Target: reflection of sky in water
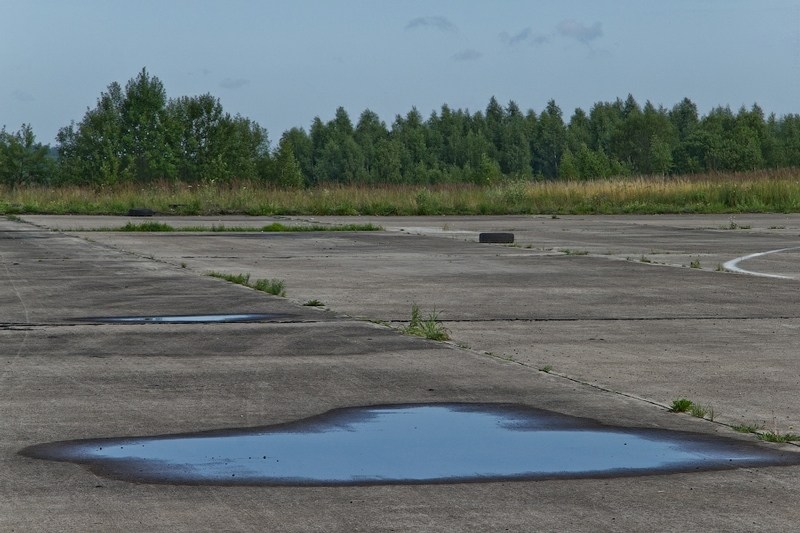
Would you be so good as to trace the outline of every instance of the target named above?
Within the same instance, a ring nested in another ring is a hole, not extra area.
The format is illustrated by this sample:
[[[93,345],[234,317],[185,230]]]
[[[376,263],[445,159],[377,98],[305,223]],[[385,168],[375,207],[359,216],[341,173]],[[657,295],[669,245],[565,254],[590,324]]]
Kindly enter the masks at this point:
[[[152,322],[157,323],[190,323],[199,322],[203,323],[210,322],[230,322],[260,320],[274,318],[279,315],[269,314],[254,314],[225,314],[203,315],[185,315],[163,316],[143,316],[121,317],[104,317],[91,320],[106,322],[135,323],[144,322],[148,323]]]
[[[594,427],[582,431],[573,424],[542,423],[533,412],[489,406],[482,410],[446,406],[412,406],[347,409],[304,427],[303,421],[271,429],[258,428],[258,433],[149,439],[145,438],[105,441],[100,449],[96,440],[93,444],[72,443],[64,460],[100,461],[135,460],[135,469],[145,478],[190,482],[232,479],[279,483],[304,480],[318,482],[397,481],[427,481],[454,478],[509,477],[524,475],[595,474],[621,469],[656,469],[689,464],[726,463],[758,458],[758,455],[715,450],[713,446],[650,436],[645,438],[632,433]]]

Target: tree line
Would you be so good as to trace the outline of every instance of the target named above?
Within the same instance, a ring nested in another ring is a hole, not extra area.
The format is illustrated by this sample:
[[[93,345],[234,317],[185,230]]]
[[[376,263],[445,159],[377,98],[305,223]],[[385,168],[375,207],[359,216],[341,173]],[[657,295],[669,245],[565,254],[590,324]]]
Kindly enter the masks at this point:
[[[58,130],[56,150],[37,142],[28,124],[15,133],[0,130],[0,184],[44,183],[109,185],[127,182],[145,183],[156,180],[205,181],[259,180],[280,187],[300,187],[326,183],[367,184],[428,184],[462,182],[488,184],[507,178],[534,179],[591,179],[630,175],[669,175],[800,166],[800,115],[766,116],[758,105],[733,111],[728,107],[716,107],[703,117],[688,97],[669,109],[647,102],[642,106],[632,97],[594,104],[588,113],[578,107],[566,122],[562,111],[552,99],[541,112],[523,111],[512,101],[503,106],[492,96],[485,110],[475,112],[443,106],[425,119],[416,108],[396,117],[389,127],[371,110],[363,111],[354,125],[346,110],[340,106],[330,122],[315,118],[308,131],[297,127],[284,132],[273,149],[265,129],[250,119],[224,112],[218,99],[209,94],[169,99],[161,81],[144,69],[123,87],[114,81],[80,120]]]

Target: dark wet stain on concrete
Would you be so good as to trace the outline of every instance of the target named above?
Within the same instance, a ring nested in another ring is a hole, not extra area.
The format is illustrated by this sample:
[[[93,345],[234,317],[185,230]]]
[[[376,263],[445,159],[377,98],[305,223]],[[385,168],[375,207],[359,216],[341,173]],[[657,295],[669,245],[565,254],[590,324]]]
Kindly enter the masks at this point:
[[[100,323],[120,323],[124,324],[159,323],[184,324],[189,323],[209,323],[232,322],[253,322],[273,320],[286,318],[290,315],[285,314],[269,313],[243,313],[241,314],[223,314],[189,315],[145,316],[92,317],[76,319],[83,322]]]
[[[275,426],[174,435],[68,441],[32,446],[20,452],[29,457],[86,464],[99,475],[146,483],[238,485],[322,485],[411,484],[624,476],[800,463],[800,455],[732,440],[666,430],[608,427],[592,421],[511,404],[422,404],[375,406],[338,409],[313,417]]]

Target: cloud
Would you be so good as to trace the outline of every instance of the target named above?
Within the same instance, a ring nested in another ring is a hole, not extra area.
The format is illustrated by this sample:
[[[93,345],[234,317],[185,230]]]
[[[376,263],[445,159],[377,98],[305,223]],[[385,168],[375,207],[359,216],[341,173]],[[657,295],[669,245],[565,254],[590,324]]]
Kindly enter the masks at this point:
[[[558,32],[563,36],[576,39],[578,41],[588,45],[592,41],[603,35],[602,25],[600,22],[596,22],[589,27],[573,19],[567,19],[561,21],[558,26]]]
[[[509,46],[515,46],[526,43],[530,45],[541,45],[546,43],[550,40],[548,36],[540,34],[535,34],[530,27],[526,27],[516,34],[510,36],[508,33],[504,32],[500,34],[501,39]]]
[[[409,21],[405,27],[406,30],[410,30],[418,28],[433,28],[440,31],[451,32],[457,31],[457,27],[448,19],[442,16],[431,16],[427,17],[418,17]]]
[[[220,82],[220,86],[227,89],[237,89],[242,87],[250,83],[250,80],[246,79],[238,78],[234,79],[230,78],[225,78]]]
[[[22,102],[31,102],[35,100],[35,97],[31,93],[24,91],[20,90],[16,90],[12,92],[12,97],[16,100]]]
[[[473,61],[478,59],[483,55],[476,50],[472,49],[466,49],[453,55],[452,58],[455,61]]]

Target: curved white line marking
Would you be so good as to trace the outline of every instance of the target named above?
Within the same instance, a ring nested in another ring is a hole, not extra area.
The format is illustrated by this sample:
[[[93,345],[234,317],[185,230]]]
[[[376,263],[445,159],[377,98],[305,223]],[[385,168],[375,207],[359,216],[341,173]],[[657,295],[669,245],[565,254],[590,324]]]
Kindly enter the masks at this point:
[[[785,279],[795,279],[789,276],[751,271],[743,269],[736,265],[740,262],[770,254],[778,253],[793,250],[800,249],[800,247],[789,247],[791,248],[786,248],[751,254],[733,259],[724,263],[723,268],[729,271],[747,274],[762,277]]]

